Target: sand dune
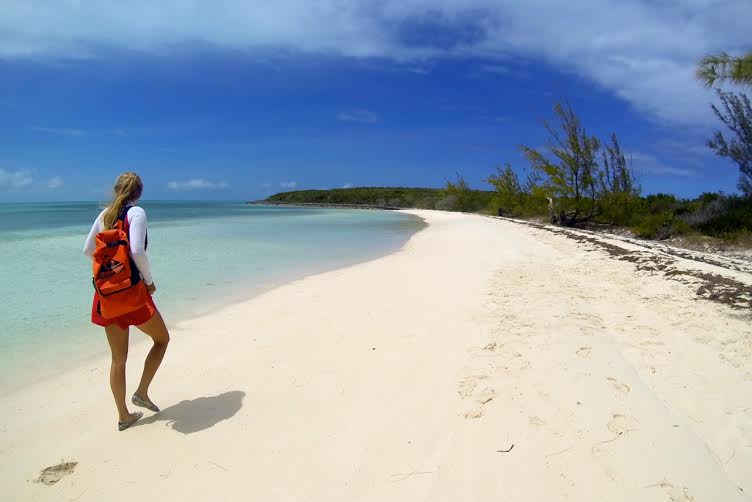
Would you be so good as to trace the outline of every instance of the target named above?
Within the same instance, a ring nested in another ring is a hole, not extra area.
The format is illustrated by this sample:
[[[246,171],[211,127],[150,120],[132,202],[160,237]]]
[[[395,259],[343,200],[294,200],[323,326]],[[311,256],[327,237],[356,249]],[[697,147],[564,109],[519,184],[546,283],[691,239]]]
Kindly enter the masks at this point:
[[[743,289],[752,283],[751,275],[673,256],[668,265],[654,249],[655,259],[618,259],[597,244],[506,221],[469,215],[414,210],[430,223],[398,252],[367,263],[305,278],[209,315],[172,326],[173,343],[151,393],[164,411],[119,434],[107,382],[108,360],[102,359],[1,398],[0,475],[6,500],[135,500],[402,501],[576,500],[581,501],[750,501],[752,486],[752,324]],[[701,288],[710,276],[727,277],[742,288],[730,303]],[[146,345],[132,345],[128,382],[135,385]],[[43,468],[72,461],[53,476],[53,484],[35,482]],[[645,266],[646,260],[665,266]]]

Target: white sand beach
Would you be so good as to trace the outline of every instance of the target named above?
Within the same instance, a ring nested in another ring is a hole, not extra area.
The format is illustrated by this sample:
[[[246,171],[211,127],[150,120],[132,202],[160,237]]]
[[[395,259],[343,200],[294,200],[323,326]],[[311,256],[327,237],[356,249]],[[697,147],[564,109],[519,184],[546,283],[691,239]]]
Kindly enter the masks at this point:
[[[714,291],[701,278],[718,277],[750,287],[752,274],[674,257],[666,262],[659,251],[639,249],[614,241],[631,259],[616,258],[594,244],[544,230],[489,217],[413,210],[430,224],[397,252],[369,262],[301,279],[194,320],[171,324],[172,343],[150,394],[164,411],[147,416],[134,428],[119,433],[108,383],[108,356],[0,398],[0,477],[4,501],[251,500],[280,501],[731,501],[752,500],[752,317],[743,296],[729,300],[727,282]],[[143,335],[132,330],[128,396],[134,390],[147,348]],[[65,461],[78,462],[72,472],[50,485],[35,481],[43,468]]]

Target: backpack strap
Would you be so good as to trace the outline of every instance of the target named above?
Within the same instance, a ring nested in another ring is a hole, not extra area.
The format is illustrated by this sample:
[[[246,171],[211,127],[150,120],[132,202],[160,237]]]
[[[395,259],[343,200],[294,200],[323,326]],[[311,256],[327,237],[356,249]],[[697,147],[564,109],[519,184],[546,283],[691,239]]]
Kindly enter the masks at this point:
[[[126,234],[130,243],[130,224],[127,217],[128,210],[134,206],[128,206],[123,208],[116,221],[120,223],[120,227]],[[128,249],[129,262],[131,273],[131,283],[136,285],[141,279],[140,273],[135,262],[130,253],[130,249]],[[148,236],[145,236],[145,250],[148,242]]]
[[[129,209],[135,206],[125,206],[121,211],[116,221],[120,221],[122,226],[123,231],[128,235],[130,241],[130,235],[129,231],[130,227],[130,224],[128,220],[127,215]],[[147,229],[145,237],[144,249],[148,249],[148,231]]]

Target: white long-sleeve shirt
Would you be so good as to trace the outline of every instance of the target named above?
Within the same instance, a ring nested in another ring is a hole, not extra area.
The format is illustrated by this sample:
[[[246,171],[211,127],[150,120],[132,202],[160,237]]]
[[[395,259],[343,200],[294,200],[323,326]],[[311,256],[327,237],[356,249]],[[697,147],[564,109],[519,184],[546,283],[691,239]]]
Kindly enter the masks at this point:
[[[129,239],[131,255],[146,285],[153,283],[150,265],[146,249],[147,220],[145,212],[140,206],[132,206],[127,209],[126,217],[129,223]],[[92,260],[96,245],[96,235],[104,229],[103,218],[104,211],[102,211],[95,221],[87,237],[83,252],[88,257]]]

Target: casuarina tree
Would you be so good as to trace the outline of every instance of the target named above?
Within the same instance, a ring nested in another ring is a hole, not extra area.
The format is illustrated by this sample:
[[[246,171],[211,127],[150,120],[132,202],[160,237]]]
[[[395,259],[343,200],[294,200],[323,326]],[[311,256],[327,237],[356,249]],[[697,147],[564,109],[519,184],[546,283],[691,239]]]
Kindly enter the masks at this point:
[[[600,214],[598,203],[601,186],[601,179],[597,156],[600,146],[598,138],[587,134],[579,119],[569,105],[556,104],[554,110],[559,122],[558,127],[546,121],[544,125],[549,137],[546,146],[549,155],[527,146],[521,146],[522,152],[528,160],[532,169],[541,175],[542,188],[549,200],[549,210],[552,223],[569,226],[588,221]]]
[[[721,109],[712,104],[712,110],[734,135],[724,135],[722,131],[717,131],[707,144],[712,149],[720,156],[728,158],[738,165],[740,171],[739,188],[748,196],[752,195],[752,108],[748,97],[743,93],[738,94],[717,90],[721,101]]]
[[[726,53],[714,55],[707,55],[700,61],[697,69],[695,75],[708,89],[717,83],[727,81],[740,85],[747,85],[752,86],[752,52],[740,57],[733,57]]]

